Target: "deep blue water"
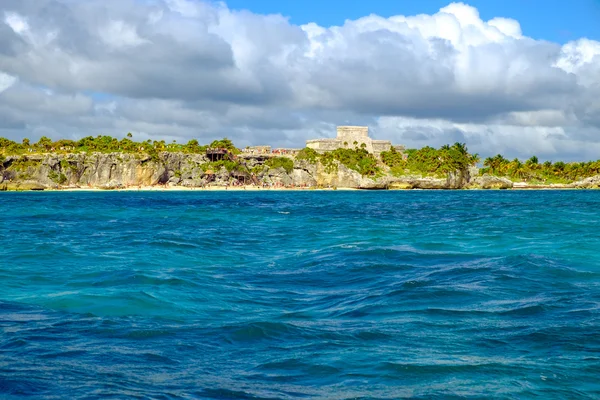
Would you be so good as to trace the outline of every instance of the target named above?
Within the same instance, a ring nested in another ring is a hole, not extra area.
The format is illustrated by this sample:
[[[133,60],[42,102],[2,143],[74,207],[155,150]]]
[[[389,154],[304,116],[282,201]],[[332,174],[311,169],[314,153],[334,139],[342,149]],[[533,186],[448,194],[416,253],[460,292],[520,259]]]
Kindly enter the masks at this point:
[[[600,398],[600,191],[199,192],[0,193],[0,398],[30,398],[282,399],[489,398]]]

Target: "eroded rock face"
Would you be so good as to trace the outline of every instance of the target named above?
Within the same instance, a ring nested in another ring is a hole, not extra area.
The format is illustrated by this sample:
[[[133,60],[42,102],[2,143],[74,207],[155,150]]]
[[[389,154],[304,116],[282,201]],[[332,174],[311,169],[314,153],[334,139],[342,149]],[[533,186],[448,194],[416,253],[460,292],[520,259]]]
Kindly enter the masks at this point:
[[[260,175],[261,181],[270,184],[275,184],[287,186],[292,184],[293,180],[292,178],[286,171],[282,166],[278,168],[272,168],[265,170],[263,174]]]
[[[464,171],[456,171],[448,174],[446,181],[446,188],[454,189],[458,189],[462,188],[470,182],[471,176],[470,170],[466,170]]]
[[[31,156],[13,157],[5,161],[5,171],[9,171],[13,176],[14,180],[33,183],[47,187],[63,186],[102,187],[112,188],[132,186],[149,186],[159,184],[198,186],[204,184],[205,172],[200,166],[208,161],[203,155],[176,153],[163,153],[154,159],[147,155],[119,153],[94,153],[90,154],[78,153],[74,154],[59,155],[51,154]]]
[[[314,187],[317,186],[317,181],[310,171],[304,169],[294,168],[290,175],[293,185],[296,186]]]
[[[466,187],[470,189],[506,189],[513,188],[513,182],[506,178],[499,177],[488,175],[481,176],[477,176],[468,183]]]
[[[571,186],[575,188],[590,189],[600,189],[600,175],[595,175],[597,176],[590,177],[580,181],[575,182]]]
[[[402,177],[393,182],[389,184],[389,188],[397,190],[404,189],[427,189],[434,190],[448,189],[452,188],[448,183],[448,179],[434,178],[406,177]]]
[[[121,153],[100,153],[52,154],[5,157],[0,166],[0,181],[33,185],[37,188],[42,187],[51,188],[59,186],[78,187],[121,188],[134,186],[150,186],[161,184],[172,186],[197,187],[208,185],[226,185],[238,181],[249,183],[303,187],[381,189],[454,189],[466,187],[473,188],[512,188],[512,182],[503,178],[484,176],[471,179],[471,170],[449,174],[447,178],[437,178],[413,176],[396,177],[386,174],[376,177],[367,177],[337,162],[327,167],[319,162],[312,163],[307,160],[295,160],[293,170],[288,172],[283,168],[269,168],[265,165],[266,157],[246,157],[241,160],[241,171],[229,171],[224,167],[213,171],[207,164],[208,160],[205,155],[164,152],[153,158],[149,155]],[[594,181],[590,181],[584,185],[592,185]]]

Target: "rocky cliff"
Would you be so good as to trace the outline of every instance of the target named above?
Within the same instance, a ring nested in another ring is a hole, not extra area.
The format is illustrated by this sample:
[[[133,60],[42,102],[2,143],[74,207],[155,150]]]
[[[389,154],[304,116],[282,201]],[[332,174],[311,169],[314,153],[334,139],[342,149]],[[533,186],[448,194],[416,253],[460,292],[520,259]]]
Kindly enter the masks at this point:
[[[337,162],[333,165],[324,165],[317,161],[295,160],[292,168],[269,168],[268,157],[248,156],[239,158],[234,169],[212,162],[203,154],[163,152],[153,156],[141,154],[113,153],[36,154],[24,156],[8,156],[0,160],[0,190],[15,189],[41,189],[63,187],[123,188],[127,187],[163,185],[190,187],[199,187],[207,185],[226,185],[242,182],[248,184],[305,187],[380,189],[506,189],[517,187],[509,179],[486,175],[480,176],[477,170],[461,171],[449,175],[443,179],[417,176],[396,177],[385,173],[373,178],[362,176],[357,172]],[[600,188],[600,177],[594,177],[565,186],[575,188]]]
[[[208,185],[224,185],[242,181],[248,184],[317,187],[377,188],[385,188],[387,183],[386,179],[374,180],[364,177],[340,164],[329,170],[318,162],[296,161],[292,170],[288,171],[281,167],[277,168],[269,168],[264,157],[246,157],[239,160],[238,165],[234,170],[229,170],[224,166],[212,163],[205,155],[165,152],[156,156],[122,153],[111,153],[39,154],[23,156],[7,156],[0,163],[0,184],[5,188],[39,188],[74,187],[121,188],[135,186],[169,185],[174,186],[197,187]]]

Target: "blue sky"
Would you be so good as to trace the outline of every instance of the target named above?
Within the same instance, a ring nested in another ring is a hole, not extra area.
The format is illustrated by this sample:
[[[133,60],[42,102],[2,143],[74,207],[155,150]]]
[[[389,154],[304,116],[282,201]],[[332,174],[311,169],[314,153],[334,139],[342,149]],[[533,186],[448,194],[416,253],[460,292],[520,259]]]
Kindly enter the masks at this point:
[[[486,20],[496,17],[506,17],[515,19],[520,22],[524,34],[534,38],[563,43],[583,37],[600,40],[600,0],[470,0],[463,2],[479,9],[482,19]],[[322,26],[339,25],[346,19],[353,19],[373,13],[381,16],[426,14],[432,14],[452,1],[430,0],[260,0],[229,0],[225,3],[232,9],[245,9],[258,13],[278,13],[290,17],[290,21],[295,24],[303,24],[309,22],[315,22]]]
[[[265,143],[277,147],[303,147],[307,139],[335,136],[335,125],[368,125],[374,137],[416,148],[462,142],[484,157],[498,153],[527,160],[533,153],[543,160],[598,160],[600,147],[600,0],[469,0],[448,9],[454,18],[432,17],[451,0],[132,0],[84,0],[44,0],[0,0],[0,48],[15,50],[0,52],[0,136],[20,141],[24,136],[36,141],[42,135],[54,138],[108,134],[120,137],[131,131],[139,139],[209,142],[227,136],[240,146]],[[418,29],[407,29],[403,23],[373,19],[369,24],[350,24],[343,30],[328,29],[371,14],[407,16]],[[513,23],[484,23],[495,17],[512,18],[520,24],[524,37],[515,34]],[[474,7],[484,22],[471,24]],[[284,14],[290,21],[268,18],[265,14]],[[319,24],[322,29],[297,27],[310,21]],[[235,12],[243,8],[255,13]]]

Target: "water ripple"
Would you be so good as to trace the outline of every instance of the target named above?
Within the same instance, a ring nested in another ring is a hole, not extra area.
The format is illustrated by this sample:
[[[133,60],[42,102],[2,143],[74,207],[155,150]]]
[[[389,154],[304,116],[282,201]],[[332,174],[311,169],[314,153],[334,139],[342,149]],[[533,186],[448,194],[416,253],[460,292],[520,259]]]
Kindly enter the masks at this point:
[[[542,398],[600,398],[600,238],[598,234],[600,191],[533,192],[418,192],[262,192],[0,193],[0,397],[63,398],[249,399]]]

